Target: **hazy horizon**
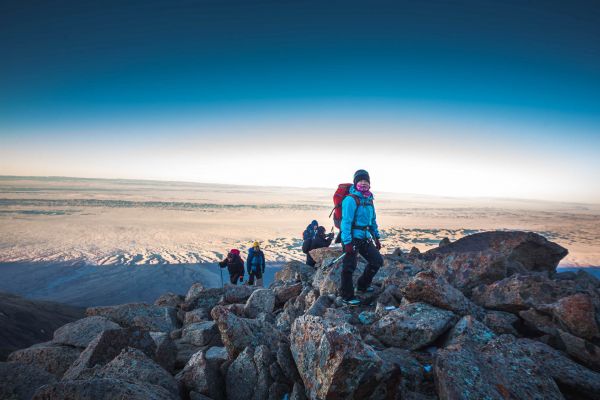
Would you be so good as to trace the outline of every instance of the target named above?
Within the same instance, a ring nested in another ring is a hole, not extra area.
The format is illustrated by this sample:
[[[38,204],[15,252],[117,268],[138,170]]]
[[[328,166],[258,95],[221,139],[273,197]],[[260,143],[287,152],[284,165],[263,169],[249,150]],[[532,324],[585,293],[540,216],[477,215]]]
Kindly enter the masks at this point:
[[[62,179],[75,181],[80,180],[118,181],[129,182],[168,183],[198,185],[211,185],[235,187],[281,189],[297,189],[316,190],[331,191],[332,196],[338,185],[329,187],[325,186],[304,186],[282,185],[266,185],[236,184],[216,182],[191,181],[181,180],[169,180],[136,178],[100,177],[68,176],[42,175],[4,175],[0,174],[0,179],[12,179],[21,180],[30,178],[33,179]],[[429,197],[434,198],[462,200],[497,200],[519,201],[535,203],[547,203],[560,204],[600,206],[600,202],[588,202],[566,201],[532,198],[480,196],[474,196],[465,195],[461,196],[439,195],[423,193],[392,191],[376,191],[380,194],[386,194]],[[339,183],[350,182],[350,178],[346,180],[340,180]]]

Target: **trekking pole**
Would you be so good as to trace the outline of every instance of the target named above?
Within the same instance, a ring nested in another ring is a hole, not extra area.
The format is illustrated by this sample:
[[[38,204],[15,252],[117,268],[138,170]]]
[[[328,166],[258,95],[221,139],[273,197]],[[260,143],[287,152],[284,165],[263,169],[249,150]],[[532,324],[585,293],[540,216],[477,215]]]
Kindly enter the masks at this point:
[[[339,261],[344,257],[346,253],[345,252],[343,253],[338,257],[332,261],[326,266],[323,268],[327,268],[332,265],[338,262]]]
[[[223,273],[222,269],[222,267],[221,269],[219,265],[220,276],[221,278],[221,287],[224,288],[223,278],[222,271]]]

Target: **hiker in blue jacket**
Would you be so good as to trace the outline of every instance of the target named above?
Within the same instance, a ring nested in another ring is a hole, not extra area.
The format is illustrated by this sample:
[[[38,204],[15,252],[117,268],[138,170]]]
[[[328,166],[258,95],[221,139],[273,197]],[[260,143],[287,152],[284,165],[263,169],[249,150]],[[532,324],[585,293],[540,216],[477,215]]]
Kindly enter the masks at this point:
[[[316,220],[312,220],[312,221],[307,227],[303,233],[303,239],[304,241],[309,240],[311,240],[317,235],[318,223]]]
[[[380,238],[373,201],[373,196],[370,190],[370,177],[367,171],[359,170],[354,173],[353,185],[349,190],[349,195],[345,197],[342,203],[341,239],[345,253],[341,278],[341,285],[340,294],[344,302],[349,305],[359,305],[360,301],[355,296],[352,276],[357,264],[357,253],[361,254],[367,261],[367,265],[363,273],[357,282],[357,291],[362,292],[372,292],[373,290],[370,286],[375,275],[384,262],[380,253],[381,245],[379,239]]]
[[[256,277],[256,285],[263,287],[263,276],[265,269],[265,258],[263,253],[259,246],[259,242],[255,241],[252,248],[249,249],[247,260],[247,271],[249,275],[248,285],[254,285]]]

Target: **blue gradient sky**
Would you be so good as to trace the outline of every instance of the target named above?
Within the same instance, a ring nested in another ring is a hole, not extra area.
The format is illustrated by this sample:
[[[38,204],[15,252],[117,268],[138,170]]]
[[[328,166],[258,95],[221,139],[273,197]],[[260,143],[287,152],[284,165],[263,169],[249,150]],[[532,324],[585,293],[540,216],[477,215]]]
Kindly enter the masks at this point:
[[[1,2],[0,41],[3,56],[0,65],[0,174],[170,179],[211,182],[328,187],[349,178],[356,167],[372,171],[374,189],[456,196],[500,196],[600,202],[600,46],[600,5],[596,2],[534,1],[480,1],[422,2],[292,1],[110,2]]]

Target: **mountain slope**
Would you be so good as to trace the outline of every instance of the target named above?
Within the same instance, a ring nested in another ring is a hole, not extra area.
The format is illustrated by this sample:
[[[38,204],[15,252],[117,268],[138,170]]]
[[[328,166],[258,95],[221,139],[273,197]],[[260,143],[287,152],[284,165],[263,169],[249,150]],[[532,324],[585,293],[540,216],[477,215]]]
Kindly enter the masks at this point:
[[[32,301],[16,295],[0,291],[0,326],[0,360],[5,360],[8,354],[14,350],[24,348],[36,343],[50,340],[54,331],[61,326],[84,316],[84,309],[53,302],[41,301]]]

